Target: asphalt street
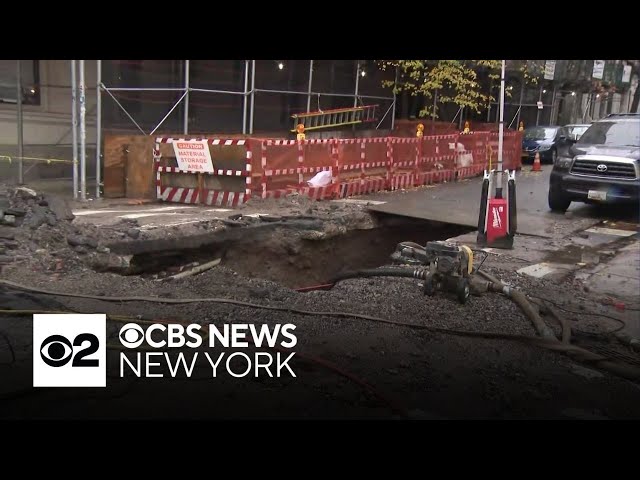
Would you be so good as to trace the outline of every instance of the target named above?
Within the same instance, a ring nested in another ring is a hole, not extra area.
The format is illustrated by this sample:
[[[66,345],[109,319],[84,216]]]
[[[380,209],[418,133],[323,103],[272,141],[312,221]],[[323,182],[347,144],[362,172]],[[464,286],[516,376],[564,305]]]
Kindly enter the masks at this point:
[[[517,213],[518,217],[518,233],[552,238],[569,230],[579,230],[588,228],[604,220],[613,221],[638,222],[638,208],[603,207],[573,202],[566,215],[550,212],[547,203],[547,194],[551,165],[543,165],[543,172],[531,172],[530,165],[525,165],[516,175]],[[478,177],[472,179],[401,192],[386,192],[369,195],[360,198],[383,202],[369,207],[373,211],[475,227],[478,223],[482,178]]]

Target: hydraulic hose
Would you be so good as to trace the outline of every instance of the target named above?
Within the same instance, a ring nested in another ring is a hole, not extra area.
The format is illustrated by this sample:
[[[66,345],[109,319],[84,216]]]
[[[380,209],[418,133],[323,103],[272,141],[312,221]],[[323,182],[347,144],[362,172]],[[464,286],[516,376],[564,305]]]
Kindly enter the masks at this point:
[[[478,274],[491,282],[489,285],[489,290],[495,292],[504,294],[517,304],[531,322],[540,337],[557,340],[554,333],[544,322],[523,293],[505,285],[495,277],[488,273],[483,271],[479,271]]]
[[[330,282],[334,284],[347,279],[356,278],[364,278],[380,276],[413,278],[420,279],[424,279],[428,270],[422,267],[380,267],[382,268],[357,270],[357,271],[346,272],[337,276]]]

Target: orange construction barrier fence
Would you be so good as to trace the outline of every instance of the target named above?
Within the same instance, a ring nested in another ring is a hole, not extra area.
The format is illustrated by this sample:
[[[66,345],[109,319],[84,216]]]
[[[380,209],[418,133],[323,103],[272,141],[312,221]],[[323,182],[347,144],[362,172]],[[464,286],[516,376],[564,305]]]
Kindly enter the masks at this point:
[[[473,177],[481,174],[483,170],[497,167],[498,132],[474,131],[467,133],[457,133],[411,137],[395,137],[308,139],[297,140],[256,138],[244,139],[180,138],[157,138],[154,156],[157,181],[157,199],[168,201],[225,206],[234,206],[247,201],[252,195],[264,198],[278,198],[291,194],[304,195],[316,200],[341,198],[387,190],[397,190]],[[200,139],[208,146],[215,168],[213,172],[200,172],[177,169],[175,160],[163,144]],[[522,132],[505,132],[503,146],[503,168],[520,169]]]

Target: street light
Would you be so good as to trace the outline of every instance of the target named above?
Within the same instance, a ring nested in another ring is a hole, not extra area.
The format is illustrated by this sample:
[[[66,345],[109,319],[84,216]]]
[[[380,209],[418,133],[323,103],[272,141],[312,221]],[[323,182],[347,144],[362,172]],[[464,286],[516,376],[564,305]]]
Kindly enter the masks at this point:
[[[571,96],[575,96],[576,94],[575,90],[574,92],[573,90],[571,93]]]
[[[363,77],[366,75],[366,71],[363,69],[362,69],[360,75],[361,73],[362,78]]]
[[[283,70],[284,66],[285,65],[281,62],[278,63],[278,68],[279,70]]]
[[[546,89],[543,89],[543,94],[548,92],[547,91]]]

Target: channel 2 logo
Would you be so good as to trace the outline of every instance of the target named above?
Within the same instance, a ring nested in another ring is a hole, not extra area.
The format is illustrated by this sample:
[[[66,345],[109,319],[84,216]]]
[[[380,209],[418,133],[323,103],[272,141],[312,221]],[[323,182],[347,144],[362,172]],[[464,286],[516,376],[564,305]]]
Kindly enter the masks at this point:
[[[106,314],[35,314],[33,321],[33,387],[106,387]]]

